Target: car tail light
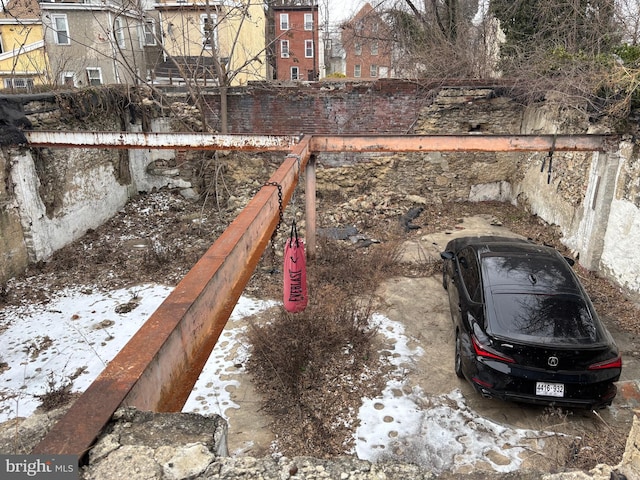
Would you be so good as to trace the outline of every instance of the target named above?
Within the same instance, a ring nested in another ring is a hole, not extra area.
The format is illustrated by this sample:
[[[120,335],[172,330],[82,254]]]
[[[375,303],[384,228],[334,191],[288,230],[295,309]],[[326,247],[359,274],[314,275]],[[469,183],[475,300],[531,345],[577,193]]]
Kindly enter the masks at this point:
[[[490,347],[479,342],[480,341],[472,334],[471,338],[474,349],[476,355],[497,360],[503,361],[509,363],[515,363],[515,360],[495,350]]]
[[[597,370],[615,368],[622,368],[622,360],[620,355],[618,357],[601,362],[593,364],[588,367],[589,370]]]

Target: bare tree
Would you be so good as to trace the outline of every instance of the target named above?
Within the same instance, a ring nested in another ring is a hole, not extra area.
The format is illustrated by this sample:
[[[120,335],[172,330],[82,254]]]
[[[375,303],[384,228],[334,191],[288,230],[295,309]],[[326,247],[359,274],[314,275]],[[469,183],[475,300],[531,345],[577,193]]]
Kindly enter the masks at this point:
[[[493,47],[496,29],[489,16],[478,11],[484,3],[477,0],[423,0],[420,5],[411,0],[398,0],[386,9],[386,17],[392,26],[393,40],[396,47],[399,70],[410,76],[438,78],[475,78],[489,76],[494,71],[495,55]]]

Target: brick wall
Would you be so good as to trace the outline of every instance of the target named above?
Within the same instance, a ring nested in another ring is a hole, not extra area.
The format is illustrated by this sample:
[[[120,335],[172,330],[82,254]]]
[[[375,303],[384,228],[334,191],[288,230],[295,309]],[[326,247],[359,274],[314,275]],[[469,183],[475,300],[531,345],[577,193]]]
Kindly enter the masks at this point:
[[[373,82],[366,81],[320,82],[309,84],[260,84],[231,90],[228,102],[229,133],[262,134],[275,135],[304,133],[327,134],[403,134],[409,132],[421,109],[432,101],[435,85],[425,85],[414,82],[394,80],[380,80]],[[213,126],[219,126],[219,97],[211,95],[205,99],[210,108],[206,115]]]

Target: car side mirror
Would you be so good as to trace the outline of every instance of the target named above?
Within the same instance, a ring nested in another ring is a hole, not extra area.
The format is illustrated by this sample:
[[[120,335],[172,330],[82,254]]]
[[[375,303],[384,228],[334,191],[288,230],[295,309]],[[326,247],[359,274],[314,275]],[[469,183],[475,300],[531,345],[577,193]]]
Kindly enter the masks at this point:
[[[454,256],[453,252],[447,251],[445,251],[440,253],[440,256],[442,260],[452,260]]]

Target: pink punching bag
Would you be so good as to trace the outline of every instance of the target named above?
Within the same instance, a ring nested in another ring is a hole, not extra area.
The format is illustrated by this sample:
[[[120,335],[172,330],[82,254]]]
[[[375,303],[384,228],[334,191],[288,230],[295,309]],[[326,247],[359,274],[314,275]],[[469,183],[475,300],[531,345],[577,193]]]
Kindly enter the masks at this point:
[[[291,231],[290,238],[286,241],[284,253],[284,307],[288,312],[295,313],[301,312],[306,308],[308,299],[307,294],[306,265],[306,260],[304,248],[304,240],[298,237],[297,227],[294,219]]]

